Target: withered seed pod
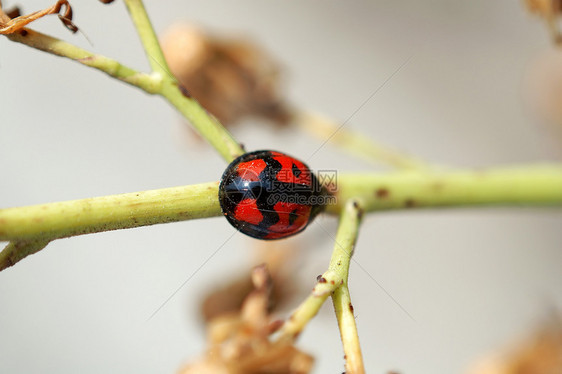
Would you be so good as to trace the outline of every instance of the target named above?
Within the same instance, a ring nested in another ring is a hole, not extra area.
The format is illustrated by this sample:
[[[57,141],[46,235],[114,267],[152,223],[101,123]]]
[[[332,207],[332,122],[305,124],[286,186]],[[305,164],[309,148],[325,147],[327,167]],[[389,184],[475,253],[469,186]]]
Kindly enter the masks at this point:
[[[225,125],[230,125],[245,117],[261,117],[279,125],[285,125],[291,116],[279,93],[279,69],[276,63],[255,45],[243,39],[226,40],[213,37],[206,34],[201,30],[193,26],[182,24],[170,27],[161,40],[164,54],[172,72],[195,99]]]

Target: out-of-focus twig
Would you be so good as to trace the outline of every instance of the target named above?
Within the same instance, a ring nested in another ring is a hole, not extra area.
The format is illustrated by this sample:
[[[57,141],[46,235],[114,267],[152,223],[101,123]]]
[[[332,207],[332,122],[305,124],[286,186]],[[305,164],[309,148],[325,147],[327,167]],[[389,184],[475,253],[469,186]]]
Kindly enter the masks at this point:
[[[424,170],[429,170],[432,166],[421,160],[402,152],[393,149],[389,147],[375,142],[364,135],[349,129],[329,118],[316,113],[302,111],[294,113],[293,120],[294,125],[312,135],[318,138],[326,140],[333,144],[358,157],[373,163],[387,165],[399,169]]]

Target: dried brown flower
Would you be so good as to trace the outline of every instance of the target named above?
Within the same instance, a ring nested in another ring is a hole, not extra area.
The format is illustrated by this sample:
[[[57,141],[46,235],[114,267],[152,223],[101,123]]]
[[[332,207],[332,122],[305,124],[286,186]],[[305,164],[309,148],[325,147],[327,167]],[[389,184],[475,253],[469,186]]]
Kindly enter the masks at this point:
[[[295,264],[299,262],[298,258],[302,248],[293,244],[289,245],[283,242],[259,242],[256,248],[255,257],[255,263],[266,263],[273,282],[272,288],[268,295],[268,312],[273,312],[283,305],[296,291],[294,285]],[[240,311],[243,302],[254,289],[254,285],[250,275],[246,274],[241,276],[227,279],[220,279],[220,283],[213,288],[204,299],[201,306],[201,312],[205,321],[209,321],[218,316]]]
[[[282,325],[279,321],[272,319],[268,312],[269,294],[273,283],[265,264],[253,268],[252,275],[253,291],[246,297],[241,308],[238,312],[227,313],[213,318],[208,325],[208,348],[204,356],[199,360],[182,368],[179,373],[184,374],[304,374],[310,373],[313,363],[313,358],[309,355],[300,351],[289,342],[270,342],[270,335]]]
[[[468,373],[473,374],[558,374],[562,373],[562,327],[560,319],[555,320],[557,321],[552,321],[538,331],[531,337],[509,353],[499,356],[489,358],[480,362],[473,370]]]
[[[550,139],[558,142],[562,141],[562,105],[559,104],[562,102],[562,50],[558,48],[553,48],[542,53],[529,64],[529,68],[526,75],[522,92],[524,101],[531,113],[535,115],[538,123],[542,125],[548,132]],[[559,151],[557,155],[562,155]]]
[[[536,14],[545,20],[551,36],[555,43],[562,43],[562,38],[557,22],[558,19],[562,13],[562,0],[525,0],[525,3],[529,12]]]
[[[162,47],[171,71],[192,96],[196,98],[208,111],[214,115],[225,125],[230,125],[245,117],[254,116],[260,117],[281,125],[286,124],[290,117],[289,112],[279,93],[279,69],[276,63],[255,45],[246,40],[238,39],[227,40],[210,36],[193,26],[183,24],[170,27],[162,38]]]

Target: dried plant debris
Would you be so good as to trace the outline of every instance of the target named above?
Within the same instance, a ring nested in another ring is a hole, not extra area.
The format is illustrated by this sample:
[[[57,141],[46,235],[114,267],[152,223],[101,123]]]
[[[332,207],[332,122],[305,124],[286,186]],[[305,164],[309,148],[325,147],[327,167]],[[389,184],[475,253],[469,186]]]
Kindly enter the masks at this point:
[[[556,320],[551,321],[546,325],[540,329],[532,336],[509,352],[491,357],[481,361],[468,373],[471,374],[558,374],[562,373],[562,319],[556,316]]]
[[[58,0],[54,5],[48,8],[25,15],[19,15],[14,18],[11,17],[2,10],[2,5],[0,2],[0,34],[11,34],[24,31],[24,27],[25,27],[32,22],[47,15],[53,14],[57,14],[59,18],[66,28],[74,33],[78,31],[78,27],[72,22],[73,14],[72,8],[67,0]]]
[[[284,305],[298,292],[295,283],[295,264],[300,262],[301,248],[293,244],[289,245],[283,242],[264,242],[260,241],[255,248],[255,263],[265,263],[273,281],[273,285],[268,297],[268,312],[272,313]],[[218,316],[239,311],[245,299],[255,289],[250,275],[246,273],[240,276],[221,280],[222,283],[218,284],[205,296],[201,305],[201,313],[205,321],[208,322]]]
[[[286,125],[290,118],[289,111],[279,92],[279,67],[274,61],[255,45],[246,40],[238,39],[229,40],[213,37],[192,26],[183,24],[172,26],[162,38],[162,47],[171,71],[191,95],[204,107],[224,124],[228,126],[246,117],[259,117],[280,125]]]
[[[562,44],[562,36],[558,24],[559,19],[562,14],[562,0],[524,0],[528,11],[539,16],[545,20],[553,41],[557,44]]]
[[[529,63],[525,78],[523,81],[522,98],[528,112],[534,116],[534,122],[547,137],[549,142],[562,142],[562,105],[559,104],[562,102],[562,49],[558,48],[552,48],[541,53]],[[557,147],[552,156],[560,159],[562,156],[562,147]]]
[[[208,324],[208,348],[204,356],[196,362],[186,366],[179,371],[180,374],[301,374],[311,373],[314,359],[309,355],[300,351],[290,343],[286,342],[281,343],[277,342],[273,343],[269,336],[282,326],[282,322],[271,317],[268,311],[272,282],[269,272],[264,264],[253,268],[252,277],[253,290],[245,299],[239,311],[227,313],[214,317]]]

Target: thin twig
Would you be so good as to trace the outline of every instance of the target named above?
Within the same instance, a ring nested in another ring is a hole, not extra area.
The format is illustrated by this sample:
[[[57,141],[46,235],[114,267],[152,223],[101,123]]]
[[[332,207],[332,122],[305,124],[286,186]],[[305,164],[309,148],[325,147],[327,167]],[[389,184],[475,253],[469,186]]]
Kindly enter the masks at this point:
[[[290,339],[295,339],[300,333],[306,325],[317,313],[325,301],[336,289],[340,287],[346,282],[351,256],[351,251],[347,251],[339,243],[342,238],[337,235],[336,242],[327,271],[317,277],[317,282],[308,298],[295,310],[282,327],[279,340]],[[340,218],[340,228],[344,221],[343,217],[345,209]],[[340,230],[337,234],[340,235]]]
[[[145,35],[153,34],[153,31],[139,33],[143,37],[149,39],[151,47],[144,47],[150,55],[151,66],[157,66],[158,70],[150,74],[142,73],[105,56],[93,53],[66,42],[26,28],[24,33],[17,33],[6,35],[9,39],[58,56],[68,58],[82,64],[102,71],[115,78],[140,88],[151,94],[158,94],[167,99],[220,154],[228,163],[245,152],[243,148],[225,128],[193,98],[189,95],[187,91],[178,85],[175,79],[167,70],[167,65],[158,56],[161,52],[159,47],[154,47],[152,43],[158,43],[154,38]],[[139,22],[138,27],[151,27],[149,22]],[[138,9],[133,13],[138,16]],[[136,5],[139,1],[133,0]],[[151,56],[154,51],[155,56]]]
[[[48,53],[67,58],[84,65],[101,71],[112,77],[142,89],[146,92],[152,94],[158,93],[161,89],[162,81],[160,77],[143,73],[121,64],[117,61],[102,55],[96,54],[59,39],[26,28],[25,33],[17,33],[6,35],[11,40]]]
[[[414,157],[393,149],[389,147],[375,142],[364,135],[353,131],[343,127],[336,122],[324,116],[310,112],[298,112],[294,114],[293,123],[300,128],[312,135],[321,139],[329,139],[333,144],[356,156],[379,165],[383,164],[399,169],[426,170],[430,169],[430,165]]]
[[[346,373],[351,374],[364,374],[365,372],[356,324],[348,286],[348,280],[350,261],[356,244],[360,226],[362,219],[364,213],[359,201],[355,199],[350,199],[346,203],[341,216],[335,243],[334,254],[338,253],[336,266],[338,266],[343,277],[343,281],[342,286],[336,289],[332,297],[334,307],[337,319],[346,360]]]
[[[12,266],[24,258],[41,250],[46,247],[50,240],[33,240],[31,241],[14,241],[9,243],[0,253],[0,271]]]
[[[169,69],[155,32],[142,1],[140,0],[125,0],[124,2],[130,15],[146,54],[149,63],[153,72],[157,72],[163,75],[169,75]]]

